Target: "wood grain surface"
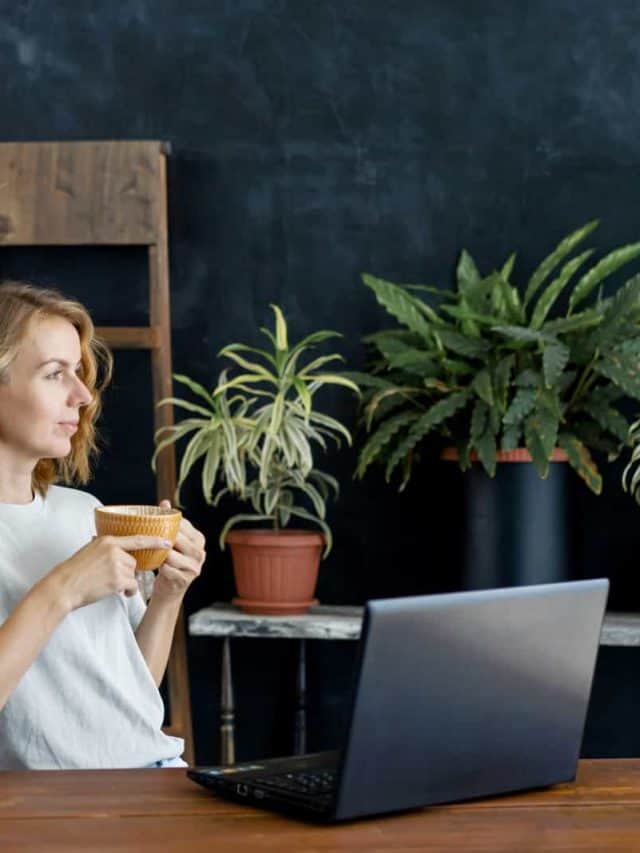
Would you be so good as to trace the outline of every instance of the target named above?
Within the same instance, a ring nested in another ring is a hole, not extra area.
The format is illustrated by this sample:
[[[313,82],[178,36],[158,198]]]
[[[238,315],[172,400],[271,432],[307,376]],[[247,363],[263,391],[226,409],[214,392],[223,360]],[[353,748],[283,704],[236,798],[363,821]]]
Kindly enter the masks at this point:
[[[533,792],[416,810],[407,813],[367,819],[334,826],[317,826],[222,800],[189,781],[182,769],[146,770],[7,772],[0,774],[0,844],[2,851],[27,850],[248,851],[252,850],[301,851],[459,851],[634,851],[640,849],[640,759],[582,760],[576,782]]]

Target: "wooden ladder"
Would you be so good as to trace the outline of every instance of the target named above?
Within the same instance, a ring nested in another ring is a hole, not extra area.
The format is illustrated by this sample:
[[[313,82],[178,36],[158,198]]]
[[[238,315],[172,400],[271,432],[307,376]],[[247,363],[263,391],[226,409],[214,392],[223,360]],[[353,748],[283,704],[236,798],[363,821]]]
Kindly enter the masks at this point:
[[[79,142],[0,143],[0,247],[73,246],[139,246],[147,249],[150,317],[148,326],[130,327],[112,326],[96,328],[97,333],[112,349],[141,349],[150,351],[154,404],[154,430],[174,424],[172,405],[155,406],[161,398],[172,396],[172,377],[166,186],[166,158],[170,146],[160,141],[85,141]],[[190,765],[194,763],[193,741],[184,613],[181,608],[173,641],[167,672],[171,723],[164,730],[185,740],[185,758]],[[157,501],[166,498],[173,503],[176,481],[175,446],[171,444],[158,455],[156,482]]]

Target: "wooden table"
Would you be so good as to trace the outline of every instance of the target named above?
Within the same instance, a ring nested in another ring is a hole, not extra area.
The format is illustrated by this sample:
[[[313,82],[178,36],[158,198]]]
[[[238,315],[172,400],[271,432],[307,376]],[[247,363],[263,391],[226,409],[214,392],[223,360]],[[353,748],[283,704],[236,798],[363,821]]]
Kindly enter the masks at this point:
[[[328,827],[312,825],[218,799],[187,779],[182,769],[79,771],[0,772],[0,849],[5,853],[16,851],[127,851],[163,853],[167,851],[221,851],[239,853],[254,851],[324,851],[364,851],[378,853],[405,851],[474,851],[527,853],[531,851],[589,851],[603,853],[640,850],[640,759],[582,760],[576,782],[534,792],[455,805],[435,807]]]

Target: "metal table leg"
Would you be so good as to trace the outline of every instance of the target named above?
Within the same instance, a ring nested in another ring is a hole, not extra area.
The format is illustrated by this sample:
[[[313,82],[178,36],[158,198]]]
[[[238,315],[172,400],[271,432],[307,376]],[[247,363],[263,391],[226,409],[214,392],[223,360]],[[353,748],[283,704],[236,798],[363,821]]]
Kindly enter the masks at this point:
[[[226,765],[235,764],[234,721],[234,703],[232,679],[230,649],[230,638],[226,636],[223,643],[221,691],[221,721],[220,725],[221,763]]]
[[[306,753],[306,639],[300,639],[299,644],[296,686],[296,705],[294,739],[294,754],[299,755]]]

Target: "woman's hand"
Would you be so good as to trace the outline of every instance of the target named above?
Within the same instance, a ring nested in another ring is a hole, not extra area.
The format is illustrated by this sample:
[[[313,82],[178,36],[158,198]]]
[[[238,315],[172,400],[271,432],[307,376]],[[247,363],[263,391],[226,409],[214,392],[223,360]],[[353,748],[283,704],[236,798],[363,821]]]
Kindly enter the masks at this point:
[[[206,557],[205,545],[206,541],[204,535],[193,526],[184,516],[181,520],[175,544],[160,568],[154,582],[152,599],[157,601],[161,599],[174,601],[181,600],[192,582],[199,576]],[[159,507],[170,508],[172,504],[167,500],[162,500]]]
[[[67,610],[71,611],[94,602],[110,594],[123,592],[128,596],[135,595],[138,590],[136,575],[136,558],[127,552],[133,550],[166,548],[168,543],[156,536],[140,535],[130,536],[98,536],[50,572],[46,579]]]

